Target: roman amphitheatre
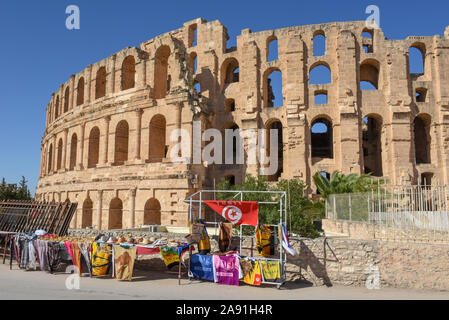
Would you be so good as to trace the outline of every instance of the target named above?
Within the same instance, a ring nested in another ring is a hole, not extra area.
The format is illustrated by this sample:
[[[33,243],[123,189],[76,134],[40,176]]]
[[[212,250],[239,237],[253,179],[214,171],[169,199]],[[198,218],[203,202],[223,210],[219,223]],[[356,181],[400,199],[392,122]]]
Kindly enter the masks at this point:
[[[138,47],[129,47],[87,67],[56,88],[46,108],[46,128],[42,138],[40,175],[36,195],[38,201],[78,202],[77,212],[71,223],[71,228],[124,229],[147,225],[186,226],[188,218],[187,205],[182,201],[195,191],[213,188],[215,182],[223,178],[233,183],[241,183],[245,174],[257,175],[260,169],[258,164],[230,165],[173,163],[168,154],[178,141],[170,141],[170,133],[179,127],[192,133],[194,121],[201,121],[202,129],[278,129],[280,147],[278,151],[280,165],[276,173],[267,178],[271,181],[286,178],[304,180],[309,194],[316,192],[311,176],[317,172],[328,174],[337,169],[347,174],[371,172],[373,176],[388,178],[392,184],[448,184],[449,174],[449,27],[442,36],[410,36],[402,40],[388,40],[381,29],[369,29],[364,21],[327,23],[256,32],[243,28],[234,47],[228,46],[229,37],[225,26],[218,21],[196,19],[186,23],[180,28],[144,42]],[[409,59],[411,51],[418,51],[423,72],[413,73]],[[324,44],[320,53],[314,45],[319,41]],[[275,87],[273,75],[282,79]],[[317,71],[326,76],[313,77]]]

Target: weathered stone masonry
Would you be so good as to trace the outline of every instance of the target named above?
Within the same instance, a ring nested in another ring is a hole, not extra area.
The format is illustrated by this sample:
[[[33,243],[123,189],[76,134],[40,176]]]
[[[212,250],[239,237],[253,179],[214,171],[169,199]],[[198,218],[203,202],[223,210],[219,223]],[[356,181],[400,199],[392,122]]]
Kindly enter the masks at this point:
[[[40,176],[36,196],[39,200],[79,202],[78,210],[71,227],[128,228],[143,224],[186,225],[187,209],[182,200],[196,190],[213,187],[213,178],[217,180],[225,177],[240,184],[245,173],[258,174],[259,165],[196,165],[171,163],[168,155],[176,142],[170,142],[170,132],[177,127],[192,132],[193,120],[201,120],[203,128],[278,129],[282,135],[281,168],[270,179],[297,178],[306,182],[309,192],[315,191],[311,176],[317,172],[330,173],[335,170],[358,173],[371,172],[376,176],[387,176],[392,183],[412,183],[436,181],[449,184],[449,27],[442,36],[409,37],[404,40],[387,40],[381,29],[367,30],[364,21],[331,23],[287,28],[253,33],[248,29],[243,30],[234,48],[227,48],[227,30],[220,22],[197,19],[186,23],[181,28],[142,43],[140,48],[127,48],[100,62],[90,65],[58,88],[47,107],[47,126],[43,137]],[[268,77],[275,71],[282,72],[282,107],[272,107],[272,88]],[[408,56],[410,48],[416,48],[423,54],[424,74],[410,73]],[[330,74],[330,82],[315,84],[311,79],[316,68],[326,68]],[[322,56],[314,56],[314,41],[315,37],[325,37],[326,49]],[[271,41],[277,41],[277,59],[268,61]],[[327,132],[317,133],[311,129],[317,122],[327,127]],[[315,104],[315,95],[327,95],[327,103]],[[360,82],[369,82],[376,90],[361,90]],[[192,88],[195,83],[200,95]]]

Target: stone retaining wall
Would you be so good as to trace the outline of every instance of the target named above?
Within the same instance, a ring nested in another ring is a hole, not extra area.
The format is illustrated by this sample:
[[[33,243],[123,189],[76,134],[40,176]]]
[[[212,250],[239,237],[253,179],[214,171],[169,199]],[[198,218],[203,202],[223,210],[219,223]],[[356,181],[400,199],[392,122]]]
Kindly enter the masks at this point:
[[[292,245],[299,254],[295,257],[288,256],[287,271],[287,280],[305,282],[315,286],[320,285],[366,286],[367,279],[374,279],[378,273],[381,287],[388,287],[422,289],[449,290],[449,245],[441,244],[390,242],[374,240],[317,238],[313,239],[290,239]],[[164,237],[175,240],[183,241],[186,234],[116,231],[113,236],[126,235],[130,234],[134,237]],[[165,270],[165,266],[159,256],[151,256],[139,257],[135,267],[142,268],[152,268]],[[96,236],[100,231],[92,230],[69,230],[70,236]],[[253,250],[253,254],[257,255],[254,237],[244,237],[243,246],[248,251]],[[211,243],[212,250],[217,250],[218,246],[217,238],[212,236]],[[233,240],[233,246],[238,247],[238,237]]]

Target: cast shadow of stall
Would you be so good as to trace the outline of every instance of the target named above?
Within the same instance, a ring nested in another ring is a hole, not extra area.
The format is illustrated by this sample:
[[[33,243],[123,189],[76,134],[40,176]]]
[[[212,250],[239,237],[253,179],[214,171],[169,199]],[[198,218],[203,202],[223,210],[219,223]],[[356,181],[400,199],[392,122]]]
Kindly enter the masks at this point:
[[[327,242],[327,238],[318,243],[312,240],[312,245],[318,252],[322,253],[322,256],[317,256],[311,248],[306,244],[304,240],[295,240],[299,242],[299,250],[298,255],[294,257],[288,256],[288,263],[299,267],[299,271],[287,271],[291,274],[296,274],[300,277],[297,280],[286,283],[285,288],[289,288],[296,289],[296,288],[321,285],[318,281],[321,281],[324,286],[332,287],[333,285],[327,272],[327,268],[328,262],[339,262],[339,261],[332,249]]]

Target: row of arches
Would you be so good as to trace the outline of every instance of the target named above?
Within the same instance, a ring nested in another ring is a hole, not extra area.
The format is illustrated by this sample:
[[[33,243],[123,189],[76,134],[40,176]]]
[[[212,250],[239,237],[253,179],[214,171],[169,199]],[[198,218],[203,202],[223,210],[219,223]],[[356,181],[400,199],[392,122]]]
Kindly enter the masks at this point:
[[[159,162],[166,157],[167,148],[166,145],[166,118],[162,115],[158,114],[153,117],[149,124],[149,145],[147,162]],[[121,120],[117,125],[115,129],[115,137],[113,165],[122,165],[129,157],[129,126],[127,120]],[[94,126],[90,131],[88,135],[88,147],[87,168],[94,168],[99,164],[100,156],[100,130],[98,126]],[[49,145],[47,157],[47,172],[48,174],[55,170],[57,171],[63,168],[64,164],[63,156],[64,144],[63,139],[59,138],[57,146],[56,167],[53,167],[53,144]],[[78,159],[78,137],[76,133],[73,133],[70,139],[70,150],[66,151],[69,157],[69,170],[74,170],[76,164],[82,159]]]
[[[383,121],[381,116],[376,114],[370,114],[362,119],[362,143],[365,173],[372,173],[373,176],[383,176],[382,161],[382,135]],[[311,124],[311,150],[312,158],[334,158],[333,141],[333,130],[332,121],[326,117],[317,117]],[[414,119],[412,124],[415,162],[417,165],[422,164],[431,164],[431,134],[430,130],[431,122],[431,117],[427,114],[419,114]]]
[[[155,57],[154,80],[154,93],[156,99],[164,98],[170,89],[170,76],[168,73],[169,68],[168,63],[168,59],[171,53],[170,48],[166,45],[162,45],[156,52]],[[133,55],[129,55],[122,62],[120,74],[120,90],[123,91],[135,88],[136,84],[136,60]],[[60,99],[59,95],[56,96],[54,106],[49,108],[48,118],[50,122],[55,120],[63,114],[69,111],[70,89],[68,85],[64,92],[64,99]],[[107,70],[105,66],[101,66],[96,72],[95,79],[95,85],[94,96],[96,100],[106,96],[107,86],[107,81],[114,81],[107,79]],[[86,82],[84,77],[80,77],[77,83],[74,91],[76,92],[75,99],[75,106],[79,106],[85,104],[85,94]],[[63,106],[60,105],[62,100],[64,100]]]
[[[123,228],[124,215],[124,211],[123,202],[120,198],[113,198],[109,204],[108,221],[107,229],[111,230]],[[152,198],[147,200],[144,206],[143,211],[143,220],[140,222],[144,225],[161,225],[161,206],[159,200]],[[95,224],[93,220],[93,213],[94,207],[93,202],[90,198],[86,198],[83,203],[82,209],[81,222],[81,228],[85,228],[93,226]]]

